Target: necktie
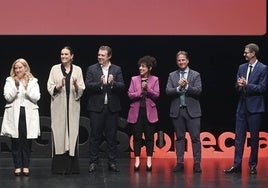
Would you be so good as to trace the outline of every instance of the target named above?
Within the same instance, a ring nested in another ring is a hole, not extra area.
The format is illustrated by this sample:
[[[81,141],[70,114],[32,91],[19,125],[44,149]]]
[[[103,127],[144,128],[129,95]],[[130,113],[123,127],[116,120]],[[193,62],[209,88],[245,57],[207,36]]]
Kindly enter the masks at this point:
[[[182,106],[186,106],[185,101],[185,89],[182,89],[181,93],[180,94],[180,105]],[[181,79],[185,78],[184,77],[185,72],[183,71],[180,72],[181,76]]]
[[[253,66],[251,65],[249,66],[250,68],[248,76],[248,79],[246,80],[249,80],[252,70]]]

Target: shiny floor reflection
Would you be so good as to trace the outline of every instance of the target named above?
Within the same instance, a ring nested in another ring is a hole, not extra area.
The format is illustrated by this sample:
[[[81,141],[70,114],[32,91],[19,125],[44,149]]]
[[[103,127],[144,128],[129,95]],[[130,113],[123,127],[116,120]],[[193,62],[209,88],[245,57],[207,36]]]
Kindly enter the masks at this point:
[[[107,188],[112,187],[121,188],[157,187],[155,188],[178,187],[202,187],[206,188],[235,187],[267,187],[268,183],[268,158],[263,158],[259,159],[259,163],[256,175],[250,175],[249,170],[247,165],[248,159],[244,159],[241,174],[237,174],[227,175],[223,173],[223,170],[230,167],[232,163],[232,159],[203,159],[201,165],[203,172],[199,174],[194,173],[192,159],[186,159],[184,172],[174,173],[172,169],[176,163],[176,159],[153,159],[153,167],[152,172],[146,172],[146,160],[142,159],[139,172],[134,172],[134,159],[118,159],[120,171],[119,173],[114,173],[109,171],[107,165],[107,161],[104,159],[100,161],[96,172],[89,174],[87,170],[88,166],[88,159],[80,159],[80,174],[72,175],[54,175],[50,173],[51,159],[32,159],[31,164],[31,173],[29,177],[15,177],[13,174],[13,166],[12,161],[9,157],[8,159],[0,159],[0,187],[7,188],[17,187],[38,188],[82,188],[86,187]]]

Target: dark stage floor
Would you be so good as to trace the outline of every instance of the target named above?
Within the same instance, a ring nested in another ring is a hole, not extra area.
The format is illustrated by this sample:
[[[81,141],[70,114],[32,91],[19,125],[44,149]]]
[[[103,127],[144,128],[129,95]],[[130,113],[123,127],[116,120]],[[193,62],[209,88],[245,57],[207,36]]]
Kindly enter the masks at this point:
[[[87,159],[80,159],[80,174],[72,175],[52,175],[50,172],[51,159],[32,159],[31,164],[31,173],[29,177],[15,177],[13,174],[13,165],[12,161],[9,157],[8,159],[0,159],[0,187],[3,188],[65,188],[89,188],[93,187],[100,188],[129,188],[139,187],[143,188],[148,187],[158,188],[159,187],[167,188],[172,187],[176,188],[181,187],[185,187],[189,188],[193,187],[216,188],[225,187],[232,188],[245,187],[249,188],[268,187],[268,159],[264,158],[259,159],[259,164],[257,169],[258,173],[255,175],[250,175],[248,170],[247,163],[248,159],[244,159],[243,169],[241,174],[227,175],[223,173],[223,170],[231,166],[232,159],[203,159],[201,165],[203,170],[202,174],[194,174],[192,168],[192,159],[186,159],[184,173],[173,173],[172,169],[176,163],[176,159],[153,159],[153,168],[152,172],[146,172],[145,166],[147,162],[143,158],[140,172],[134,172],[133,167],[134,163],[134,159],[118,159],[120,171],[119,173],[108,172],[106,161],[105,159],[101,160],[96,172],[89,174],[87,170],[88,166],[88,162]]]

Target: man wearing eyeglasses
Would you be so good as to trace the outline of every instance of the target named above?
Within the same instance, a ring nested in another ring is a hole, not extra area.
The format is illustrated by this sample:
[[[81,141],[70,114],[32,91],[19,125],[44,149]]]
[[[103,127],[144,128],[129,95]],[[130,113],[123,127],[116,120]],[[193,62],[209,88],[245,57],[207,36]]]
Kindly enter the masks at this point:
[[[250,144],[251,150],[248,163],[250,171],[249,170],[250,174],[256,174],[257,172],[256,168],[258,160],[259,138],[259,132],[265,110],[265,101],[264,103],[266,88],[267,90],[267,66],[262,63],[258,61],[257,57],[259,50],[258,45],[251,43],[245,46],[244,55],[245,59],[247,62],[239,66],[237,74],[237,81],[235,87],[239,94],[239,100],[236,115],[235,143],[234,163],[232,167],[223,171],[227,174],[237,173],[241,173],[242,160],[247,130],[249,130],[250,134]]]

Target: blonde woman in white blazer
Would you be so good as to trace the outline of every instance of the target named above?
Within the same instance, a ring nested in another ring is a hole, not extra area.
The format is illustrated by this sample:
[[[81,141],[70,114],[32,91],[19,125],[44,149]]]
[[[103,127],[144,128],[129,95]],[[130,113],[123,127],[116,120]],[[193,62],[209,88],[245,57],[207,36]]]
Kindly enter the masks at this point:
[[[4,95],[6,102],[4,114],[1,131],[1,135],[11,137],[11,143],[12,155],[15,168],[14,175],[19,176],[22,174],[29,177],[29,167],[31,151],[32,139],[36,139],[40,135],[40,131],[39,112],[37,102],[40,98],[40,91],[38,81],[31,73],[30,68],[28,64],[25,59],[19,58],[12,65],[9,78],[7,77],[4,88]]]

